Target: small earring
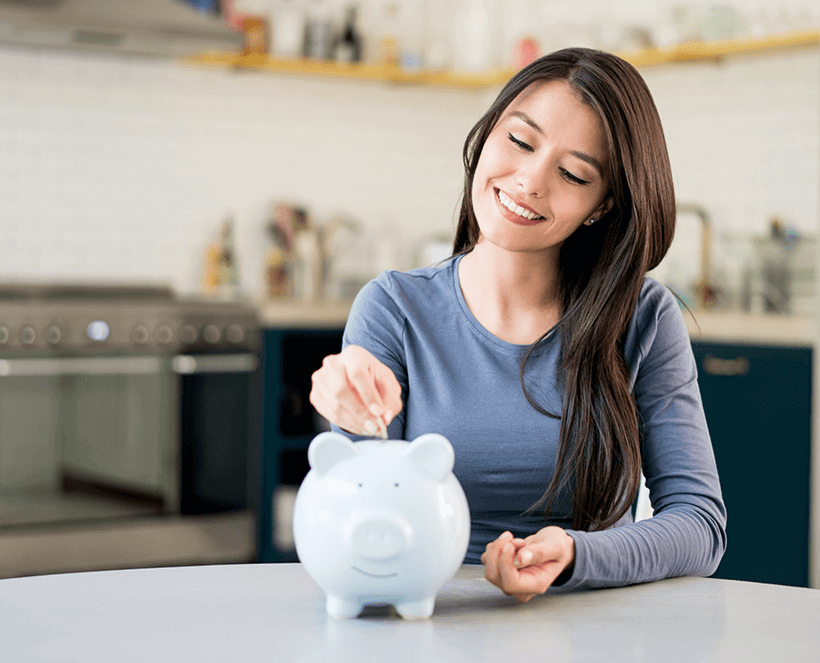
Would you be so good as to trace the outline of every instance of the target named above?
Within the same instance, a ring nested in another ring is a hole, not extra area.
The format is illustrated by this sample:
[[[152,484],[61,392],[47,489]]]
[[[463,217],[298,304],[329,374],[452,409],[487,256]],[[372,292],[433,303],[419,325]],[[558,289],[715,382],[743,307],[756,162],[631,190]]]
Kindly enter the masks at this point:
[[[590,218],[588,223],[590,224],[588,225],[591,225],[595,223],[595,219],[594,218]]]

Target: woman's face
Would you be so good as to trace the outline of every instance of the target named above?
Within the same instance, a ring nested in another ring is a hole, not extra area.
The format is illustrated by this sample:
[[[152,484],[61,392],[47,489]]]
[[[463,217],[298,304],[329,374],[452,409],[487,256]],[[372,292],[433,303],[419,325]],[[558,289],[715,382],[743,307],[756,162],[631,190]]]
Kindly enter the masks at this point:
[[[564,81],[546,81],[533,84],[522,92],[506,109],[484,144],[473,179],[472,200],[481,235],[480,241],[488,241],[501,248],[512,251],[535,252],[555,250],[583,223],[598,219],[609,209],[607,164],[608,156],[603,126],[593,109],[581,101]]]

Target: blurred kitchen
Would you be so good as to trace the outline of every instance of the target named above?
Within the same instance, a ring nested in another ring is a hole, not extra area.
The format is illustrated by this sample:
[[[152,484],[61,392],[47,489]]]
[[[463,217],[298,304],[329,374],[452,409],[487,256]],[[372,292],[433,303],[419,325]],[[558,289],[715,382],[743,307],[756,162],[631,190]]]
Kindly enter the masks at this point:
[[[573,44],[618,52],[640,68],[663,117],[679,204],[678,234],[668,257],[654,273],[685,301],[710,426],[730,514],[730,546],[722,577],[820,586],[820,456],[812,423],[817,280],[816,245],[820,207],[820,6],[810,1],[380,0],[0,0],[0,577],[120,567],[294,560],[288,520],[295,489],[305,472],[305,444],[326,422],[315,419],[308,402],[310,374],[338,345],[351,298],[378,271],[428,265],[448,254],[462,180],[463,139],[512,73],[542,53]],[[774,525],[791,540],[751,555],[759,530]]]

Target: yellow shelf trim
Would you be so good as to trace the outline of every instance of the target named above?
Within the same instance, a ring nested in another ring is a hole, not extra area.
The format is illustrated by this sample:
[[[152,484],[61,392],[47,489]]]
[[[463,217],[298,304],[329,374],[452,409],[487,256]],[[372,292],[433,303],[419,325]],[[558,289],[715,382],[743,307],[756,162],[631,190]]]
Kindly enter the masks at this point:
[[[515,73],[513,69],[500,68],[474,73],[462,73],[430,70],[406,71],[394,65],[361,63],[347,64],[325,61],[274,58],[267,55],[217,52],[203,52],[184,58],[186,64],[244,71],[256,71],[404,84],[474,89],[503,85]],[[670,47],[618,53],[623,58],[638,68],[694,62],[717,62],[726,58],[762,53],[817,48],[820,43],[820,30],[806,30],[761,38],[739,38],[719,41],[683,43]]]

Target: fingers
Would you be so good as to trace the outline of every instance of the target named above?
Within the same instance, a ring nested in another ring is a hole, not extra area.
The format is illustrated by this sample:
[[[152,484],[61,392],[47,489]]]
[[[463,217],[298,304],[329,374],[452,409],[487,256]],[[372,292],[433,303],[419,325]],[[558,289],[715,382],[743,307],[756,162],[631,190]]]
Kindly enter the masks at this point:
[[[574,562],[575,556],[574,540],[560,527],[551,526],[542,529],[523,540],[514,561],[516,568],[523,568],[530,566],[554,563],[561,565],[562,570]]]
[[[497,539],[489,543],[481,557],[481,561],[485,568],[485,577],[494,584],[498,584],[496,581],[500,579],[498,567],[498,558],[504,545],[512,539],[513,535],[509,532],[505,532]]]
[[[365,430],[365,423],[368,419],[357,402],[352,403],[344,399],[340,399],[326,394],[322,387],[313,386],[310,396],[311,403],[318,413],[330,422],[344,430],[357,435],[370,435],[375,433]],[[377,430],[377,426],[373,424],[373,431]]]
[[[525,598],[522,592],[523,588],[521,581],[520,574],[514,565],[513,561],[516,551],[512,543],[507,543],[503,548],[498,559],[498,567],[500,582],[499,586],[506,594],[515,596],[520,600],[529,600],[531,596],[528,591]]]
[[[374,373],[376,388],[381,398],[382,411],[375,414],[382,416],[385,424],[389,424],[392,419],[403,409],[403,403],[401,397],[401,386],[395,376],[391,369],[382,363],[377,361],[374,365]]]
[[[343,364],[348,385],[357,399],[368,415],[381,416],[384,411],[384,403],[377,384],[376,364],[380,363],[369,352],[357,346],[348,346],[340,355]],[[383,378],[384,374],[380,372],[379,377]]]
[[[342,353],[325,357],[321,368],[313,374],[310,401],[318,413],[341,428],[355,434],[386,437],[386,425],[402,408],[401,387],[391,370],[365,349],[358,346],[348,346]]]
[[[485,577],[508,595],[514,596],[521,602],[527,602],[534,596],[545,592],[568,566],[574,562],[574,541],[563,529],[556,527],[548,527],[525,539],[517,539],[507,532],[496,540],[488,545],[481,559],[485,566]]]

